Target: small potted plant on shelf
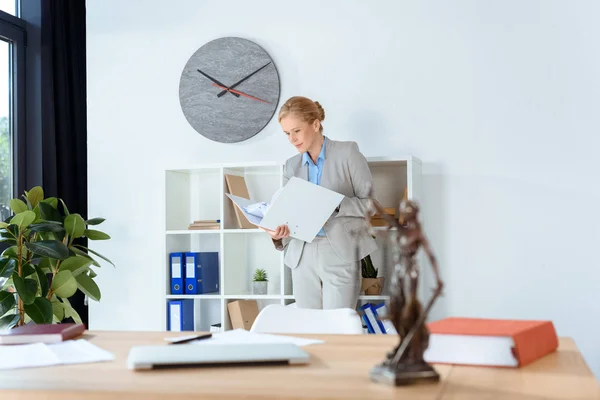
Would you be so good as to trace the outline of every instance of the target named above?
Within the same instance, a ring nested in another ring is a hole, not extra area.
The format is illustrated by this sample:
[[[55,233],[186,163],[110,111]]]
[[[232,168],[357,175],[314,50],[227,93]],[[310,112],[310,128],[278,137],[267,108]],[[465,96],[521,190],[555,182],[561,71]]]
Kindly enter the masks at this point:
[[[379,295],[382,293],[385,277],[378,277],[378,269],[375,268],[372,262],[370,255],[368,255],[361,260],[362,278],[361,290],[367,295]]]
[[[253,283],[253,294],[267,294],[268,276],[266,270],[262,269],[257,269],[254,274]]]

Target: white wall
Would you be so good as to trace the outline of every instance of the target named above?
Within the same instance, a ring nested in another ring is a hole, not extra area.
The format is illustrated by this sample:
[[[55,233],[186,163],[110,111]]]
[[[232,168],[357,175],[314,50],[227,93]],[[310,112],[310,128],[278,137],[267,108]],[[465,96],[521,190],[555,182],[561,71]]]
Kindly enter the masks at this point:
[[[283,160],[294,153],[274,119],[260,135],[239,144],[219,144],[206,140],[188,125],[178,105],[178,76],[190,55],[207,41],[222,36],[240,36],[256,41],[273,56],[282,80],[282,101],[293,95],[306,95],[322,102],[326,111],[325,132],[333,138],[356,140],[367,156],[411,154],[424,160],[426,229],[440,262],[448,290],[433,312],[434,319],[450,315],[489,317],[553,319],[560,335],[574,337],[596,375],[600,374],[599,305],[600,267],[596,250],[600,239],[598,182],[600,139],[600,54],[598,50],[600,2],[592,1],[468,1],[315,1],[231,1],[88,0],[89,216],[103,216],[114,240],[94,247],[114,260],[118,268],[103,267],[98,279],[104,295],[100,304],[91,304],[91,329],[153,330],[161,328],[162,261],[158,251],[164,244],[164,202],[163,169],[174,166],[212,162]]]

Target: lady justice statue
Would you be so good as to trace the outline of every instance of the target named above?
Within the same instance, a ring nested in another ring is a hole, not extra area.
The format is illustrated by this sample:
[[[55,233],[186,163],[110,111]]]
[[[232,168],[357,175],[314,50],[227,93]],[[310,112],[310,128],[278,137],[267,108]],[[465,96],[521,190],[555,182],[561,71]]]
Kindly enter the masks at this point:
[[[418,216],[419,208],[416,202],[404,199],[400,202],[398,219],[386,214],[380,204],[370,196],[370,204],[366,219],[369,221],[375,210],[386,219],[388,227],[387,231],[392,234],[392,248],[394,265],[389,313],[385,318],[391,320],[399,336],[399,343],[387,356],[385,360],[371,370],[370,377],[374,381],[395,385],[404,385],[421,381],[439,381],[439,375],[434,368],[424,361],[423,355],[429,344],[429,332],[425,324],[426,319],[434,302],[442,293],[443,283],[440,278],[436,259],[431,250],[427,239],[422,230]],[[416,257],[420,248],[427,254],[437,282],[431,298],[424,308],[416,297],[420,272]]]

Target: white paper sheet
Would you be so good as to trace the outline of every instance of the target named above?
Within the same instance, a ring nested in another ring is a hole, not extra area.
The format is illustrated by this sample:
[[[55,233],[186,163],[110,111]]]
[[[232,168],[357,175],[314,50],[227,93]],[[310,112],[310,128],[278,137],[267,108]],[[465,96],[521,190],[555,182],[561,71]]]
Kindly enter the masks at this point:
[[[55,354],[43,343],[33,343],[35,344],[11,345],[4,345],[0,346],[0,369],[12,369],[32,367],[47,366],[55,365],[59,363],[59,360]]]
[[[20,345],[6,345],[0,346],[0,369],[10,369],[51,366],[55,365],[89,363],[114,360],[114,355],[90,343],[83,339],[66,341],[54,344],[46,344],[40,343]]]
[[[71,340],[49,345],[48,346],[50,350],[54,353],[59,360],[61,364],[71,364],[88,363],[114,360],[114,355],[94,345],[83,339]]]
[[[323,340],[311,339],[280,335],[268,334],[252,332],[241,329],[235,329],[221,333],[213,334],[212,338],[194,341],[190,343],[199,345],[222,344],[243,344],[266,343],[291,343],[300,346],[305,346],[315,344],[321,344],[325,342]]]

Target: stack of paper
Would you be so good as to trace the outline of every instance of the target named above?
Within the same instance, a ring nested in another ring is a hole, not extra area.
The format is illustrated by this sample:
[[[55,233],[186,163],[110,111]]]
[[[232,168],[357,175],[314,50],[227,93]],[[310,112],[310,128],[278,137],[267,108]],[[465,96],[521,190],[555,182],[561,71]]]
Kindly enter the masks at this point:
[[[10,369],[68,364],[72,364],[89,363],[114,360],[114,355],[94,345],[83,339],[77,340],[70,340],[54,344],[46,344],[40,343],[20,345],[10,345],[0,346],[0,369]]]

